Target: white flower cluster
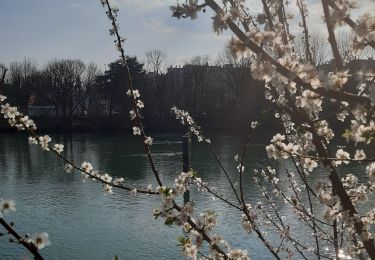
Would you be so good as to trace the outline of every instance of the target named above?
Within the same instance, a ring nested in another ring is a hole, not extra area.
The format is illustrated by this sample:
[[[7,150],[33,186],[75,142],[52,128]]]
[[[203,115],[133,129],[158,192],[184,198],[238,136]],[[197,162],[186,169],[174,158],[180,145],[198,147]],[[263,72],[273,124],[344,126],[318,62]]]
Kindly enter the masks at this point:
[[[124,178],[114,178],[107,173],[99,173],[99,171],[95,170],[90,162],[83,162],[81,165],[80,170],[84,179],[83,180],[90,178],[93,180],[99,181],[103,183],[103,188],[105,192],[105,194],[113,194],[113,189],[112,191],[113,186],[120,187],[124,187]],[[64,170],[68,173],[70,173],[74,170],[75,166],[74,165],[70,163],[66,163],[64,166]],[[134,189],[130,194],[134,193]],[[135,192],[136,194],[136,190],[135,188]]]
[[[254,222],[257,218],[257,214],[256,211],[253,210],[251,204],[246,204],[246,210],[248,214],[243,213],[242,216],[242,225],[245,230],[249,233],[251,233],[254,227]]]
[[[38,138],[31,136],[28,139],[28,143],[31,145],[37,145],[39,144],[44,151],[50,151],[51,149],[50,145],[49,144],[52,140],[52,139],[49,135],[45,135],[43,136],[39,136]],[[60,154],[64,151],[64,145],[55,143],[52,149],[53,150],[57,153]]]
[[[39,249],[43,249],[45,246],[49,246],[51,243],[49,239],[49,234],[45,232],[41,232],[43,233],[37,233],[31,236],[31,238],[27,241],[32,244]]]
[[[357,51],[362,49],[365,48],[368,42],[374,42],[375,40],[375,15],[373,14],[367,13],[358,18],[357,22],[357,26],[355,28],[354,32],[356,33],[356,37],[354,39],[353,43],[353,47],[354,51]]]
[[[360,121],[356,120],[351,120],[351,130],[346,133],[347,141],[351,140],[355,142],[356,143],[363,143],[368,144],[372,143],[375,139],[375,122],[371,120],[368,124],[361,123]]]
[[[206,139],[201,132],[200,128],[201,127],[197,125],[194,120],[187,111],[181,110],[174,106],[171,110],[175,115],[177,120],[180,120],[181,124],[189,127],[189,131],[195,135],[197,138],[199,143],[200,142],[204,141],[207,143],[211,143],[210,139]]]
[[[299,150],[301,149],[299,145],[296,145],[292,143],[285,144],[283,141],[286,139],[285,136],[278,133],[271,139],[271,144],[265,147],[269,158],[280,159],[287,159],[291,156],[296,155]]]
[[[188,0],[190,1],[186,1],[186,3],[182,4],[178,4],[175,6],[171,6],[170,9],[172,12],[172,16],[177,18],[179,19],[183,17],[185,18],[188,17],[192,20],[197,18],[197,12],[202,9],[202,7],[198,5],[198,0]]]
[[[125,93],[130,97],[128,98],[134,99],[135,104],[135,108],[129,111],[129,115],[131,120],[135,120],[139,115],[140,111],[144,106],[143,102],[138,98],[140,98],[140,94],[138,90],[137,89],[133,90],[130,90],[130,89]],[[137,126],[133,126],[133,135],[142,135],[142,130],[141,128]],[[146,139],[145,142],[146,143],[150,141]],[[152,144],[152,139],[151,142]]]
[[[338,149],[340,150],[337,150],[336,154],[336,158],[340,160],[338,160],[334,161],[335,165],[339,165],[343,163],[345,164],[349,164],[349,161],[345,159],[350,159],[350,154],[342,149]]]
[[[40,233],[37,233],[31,236],[31,238],[26,241],[29,243],[31,243],[37,247],[35,248],[41,249],[51,244],[48,233],[44,232]],[[0,218],[2,218],[4,214],[9,212],[16,211],[15,204],[14,200],[8,199],[0,199]]]
[[[23,114],[18,111],[17,107],[13,106],[12,105],[11,107],[9,103],[3,104],[3,103],[7,98],[6,96],[0,95],[1,113],[2,113],[4,118],[9,120],[8,121],[8,122],[11,127],[15,127],[20,131],[24,131],[22,130],[29,129],[34,131],[36,130],[36,126],[33,120],[28,117],[27,114],[25,117]]]
[[[15,202],[13,200],[9,199],[0,199],[0,217],[4,216],[2,215],[4,214],[12,211],[16,211],[15,204]]]

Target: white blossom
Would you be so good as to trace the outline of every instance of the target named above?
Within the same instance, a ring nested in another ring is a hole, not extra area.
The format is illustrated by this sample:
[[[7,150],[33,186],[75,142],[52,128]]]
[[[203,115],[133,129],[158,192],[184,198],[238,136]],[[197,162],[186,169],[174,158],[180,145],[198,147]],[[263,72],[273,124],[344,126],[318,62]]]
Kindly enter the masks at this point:
[[[28,136],[28,143],[31,144],[38,144],[38,142],[36,138],[30,136],[29,138]]]
[[[106,184],[102,186],[104,187],[103,188],[106,194],[112,194],[113,193],[112,188],[113,187],[107,184]]]
[[[50,143],[52,139],[47,135],[43,135],[45,136],[40,136],[39,138],[39,142],[43,150],[48,151],[50,150],[49,145],[49,141]]]
[[[63,152],[64,146],[65,145],[59,144],[55,144],[53,149],[59,154],[61,154]]]
[[[141,129],[138,127],[134,126],[133,129],[133,135],[141,135]]]
[[[64,166],[64,170],[68,173],[71,173],[72,172],[74,168],[72,164],[68,163],[67,162]]]
[[[308,171],[312,172],[314,168],[316,168],[318,165],[316,161],[309,158],[304,158],[303,161],[303,168],[307,169]]]
[[[375,162],[371,163],[368,167],[367,165],[366,170],[368,176],[371,177],[375,176]]]
[[[362,160],[366,159],[366,155],[364,151],[365,150],[359,149],[361,150],[356,150],[355,153],[354,158],[357,160]]]
[[[153,144],[153,138],[149,137],[148,136],[144,142],[146,144],[150,146]]]
[[[335,163],[336,165],[340,165],[342,162],[346,164],[350,163],[348,162],[350,161],[344,159],[350,159],[350,155],[349,153],[344,151],[343,149],[338,149],[340,150],[337,150],[336,154],[336,158],[340,160],[336,160]]]
[[[87,162],[83,162],[81,166],[81,168],[82,168],[84,172],[89,173],[93,170],[93,167],[91,163]]]
[[[230,251],[228,255],[229,258],[235,260],[247,260],[249,259],[248,254],[249,253],[245,250],[238,249],[234,249]]]
[[[260,124],[256,121],[252,121],[251,124],[251,128],[254,129]]]
[[[140,97],[140,95],[139,91],[135,89],[136,90],[131,91],[130,89],[125,93],[129,96],[134,96],[135,99]]]
[[[16,211],[15,204],[15,202],[13,200],[9,199],[0,199],[0,218],[2,214],[7,213],[12,211]]]
[[[50,245],[51,243],[49,239],[49,237],[48,233],[44,232],[40,233],[37,233],[33,235],[29,241],[30,242],[34,244],[38,249],[42,249],[46,246]]]
[[[138,108],[143,108],[144,106],[143,102],[141,100],[137,100],[136,104]]]
[[[100,176],[102,177],[100,177],[103,181],[108,183],[112,181],[112,177],[106,173],[102,175]]]

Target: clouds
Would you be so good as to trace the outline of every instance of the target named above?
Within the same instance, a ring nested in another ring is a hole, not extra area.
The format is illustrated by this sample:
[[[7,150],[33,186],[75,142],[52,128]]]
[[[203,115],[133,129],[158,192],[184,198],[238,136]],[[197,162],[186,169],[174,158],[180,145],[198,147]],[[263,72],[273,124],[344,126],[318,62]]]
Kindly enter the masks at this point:
[[[28,57],[35,58],[42,63],[52,58],[61,57],[79,58],[85,61],[93,61],[99,64],[109,63],[118,57],[113,47],[113,40],[108,34],[110,24],[98,0],[36,0],[30,1],[20,0],[4,1],[0,13],[0,24],[8,25],[2,32],[1,48],[2,54],[0,62],[8,63],[13,60]],[[208,8],[206,13],[199,13],[197,20],[172,18],[169,6],[175,4],[177,0],[113,0],[120,9],[118,19],[121,34],[127,39],[125,48],[128,54],[142,58],[147,50],[154,49],[160,49],[166,52],[171,62],[180,63],[187,58],[197,54],[208,54],[215,58],[223,47],[226,41],[231,35],[230,31],[218,36],[212,31],[212,13]],[[322,21],[321,0],[306,0],[309,10],[308,22],[310,31],[326,31]],[[287,8],[296,16],[291,22],[291,29],[295,34],[302,30],[298,25],[300,20],[295,1],[290,1]],[[374,11],[374,0],[360,0],[360,9],[354,11],[352,16],[355,20],[362,11]],[[249,7],[252,15],[262,11],[261,1],[250,0]]]
[[[176,1],[174,0],[116,0],[119,7],[126,7],[135,8],[138,10],[145,11],[149,12],[158,9],[167,7],[176,3]]]
[[[68,3],[68,6],[72,8],[79,8],[80,6],[80,4],[76,2],[70,2],[72,3]]]

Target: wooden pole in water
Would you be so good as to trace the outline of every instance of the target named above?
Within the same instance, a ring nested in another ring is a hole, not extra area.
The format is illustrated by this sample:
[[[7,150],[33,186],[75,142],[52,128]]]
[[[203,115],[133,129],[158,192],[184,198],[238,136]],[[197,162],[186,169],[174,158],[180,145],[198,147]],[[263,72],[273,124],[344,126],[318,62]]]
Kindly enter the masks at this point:
[[[189,149],[189,135],[188,133],[184,135],[183,134],[182,141],[183,159],[183,172],[187,172],[190,170]],[[188,190],[186,191],[185,191],[183,195],[184,199],[184,204],[188,203],[190,200],[190,191]]]

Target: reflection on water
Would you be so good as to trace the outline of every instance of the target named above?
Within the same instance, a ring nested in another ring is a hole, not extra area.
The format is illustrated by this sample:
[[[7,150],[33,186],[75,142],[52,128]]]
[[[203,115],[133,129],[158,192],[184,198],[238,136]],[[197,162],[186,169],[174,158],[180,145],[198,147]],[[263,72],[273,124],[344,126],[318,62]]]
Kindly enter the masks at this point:
[[[27,137],[22,135],[10,135],[2,134],[0,138],[0,197],[11,198],[16,201],[17,211],[6,217],[16,223],[17,230],[21,233],[47,231],[50,235],[52,244],[41,252],[48,259],[110,259],[117,254],[122,259],[178,259],[182,257],[176,238],[183,233],[176,228],[170,228],[164,225],[161,220],[155,220],[152,214],[154,207],[159,204],[158,198],[139,195],[132,200],[126,192],[116,190],[112,196],[104,196],[100,185],[90,181],[83,183],[80,174],[66,174],[62,169],[63,164],[53,155],[42,151],[37,147],[27,145]],[[124,177],[126,182],[136,186],[156,185],[151,170],[143,153],[143,145],[136,138],[126,135],[73,134],[53,137],[56,142],[64,144],[66,156],[79,164],[84,161],[91,161],[95,168],[109,173],[114,176]],[[234,247],[240,247],[248,250],[252,259],[273,259],[253,234],[249,235],[242,229],[240,221],[241,215],[225,205],[205,194],[201,194],[193,191],[191,197],[196,203],[197,211],[215,208],[219,215],[219,226],[216,230]],[[175,153],[180,154],[181,147],[180,136],[164,135],[155,138],[155,143],[152,147],[157,165],[164,183],[173,183],[175,177],[182,169],[181,163]],[[230,192],[230,187],[219,167],[214,161],[205,147],[199,144],[193,144],[191,148],[191,165],[209,185],[234,202],[234,195]],[[259,169],[271,165],[277,169],[281,180],[286,168],[291,168],[290,162],[276,163],[268,160],[262,146],[254,145],[249,151],[246,160],[245,197],[252,205],[260,200],[259,191],[251,181],[249,169]],[[235,181],[238,174],[233,156],[240,150],[241,141],[222,136],[213,137],[214,148],[225,168],[229,169],[231,176]],[[7,243],[5,239],[0,237],[0,259],[18,259],[29,254],[19,246]],[[290,208],[281,203],[278,207],[282,215],[286,217],[292,228],[304,240],[305,228],[299,225]],[[317,181],[323,177],[325,173],[317,171],[312,177],[312,181]],[[363,171],[363,166],[355,166],[357,171]]]

